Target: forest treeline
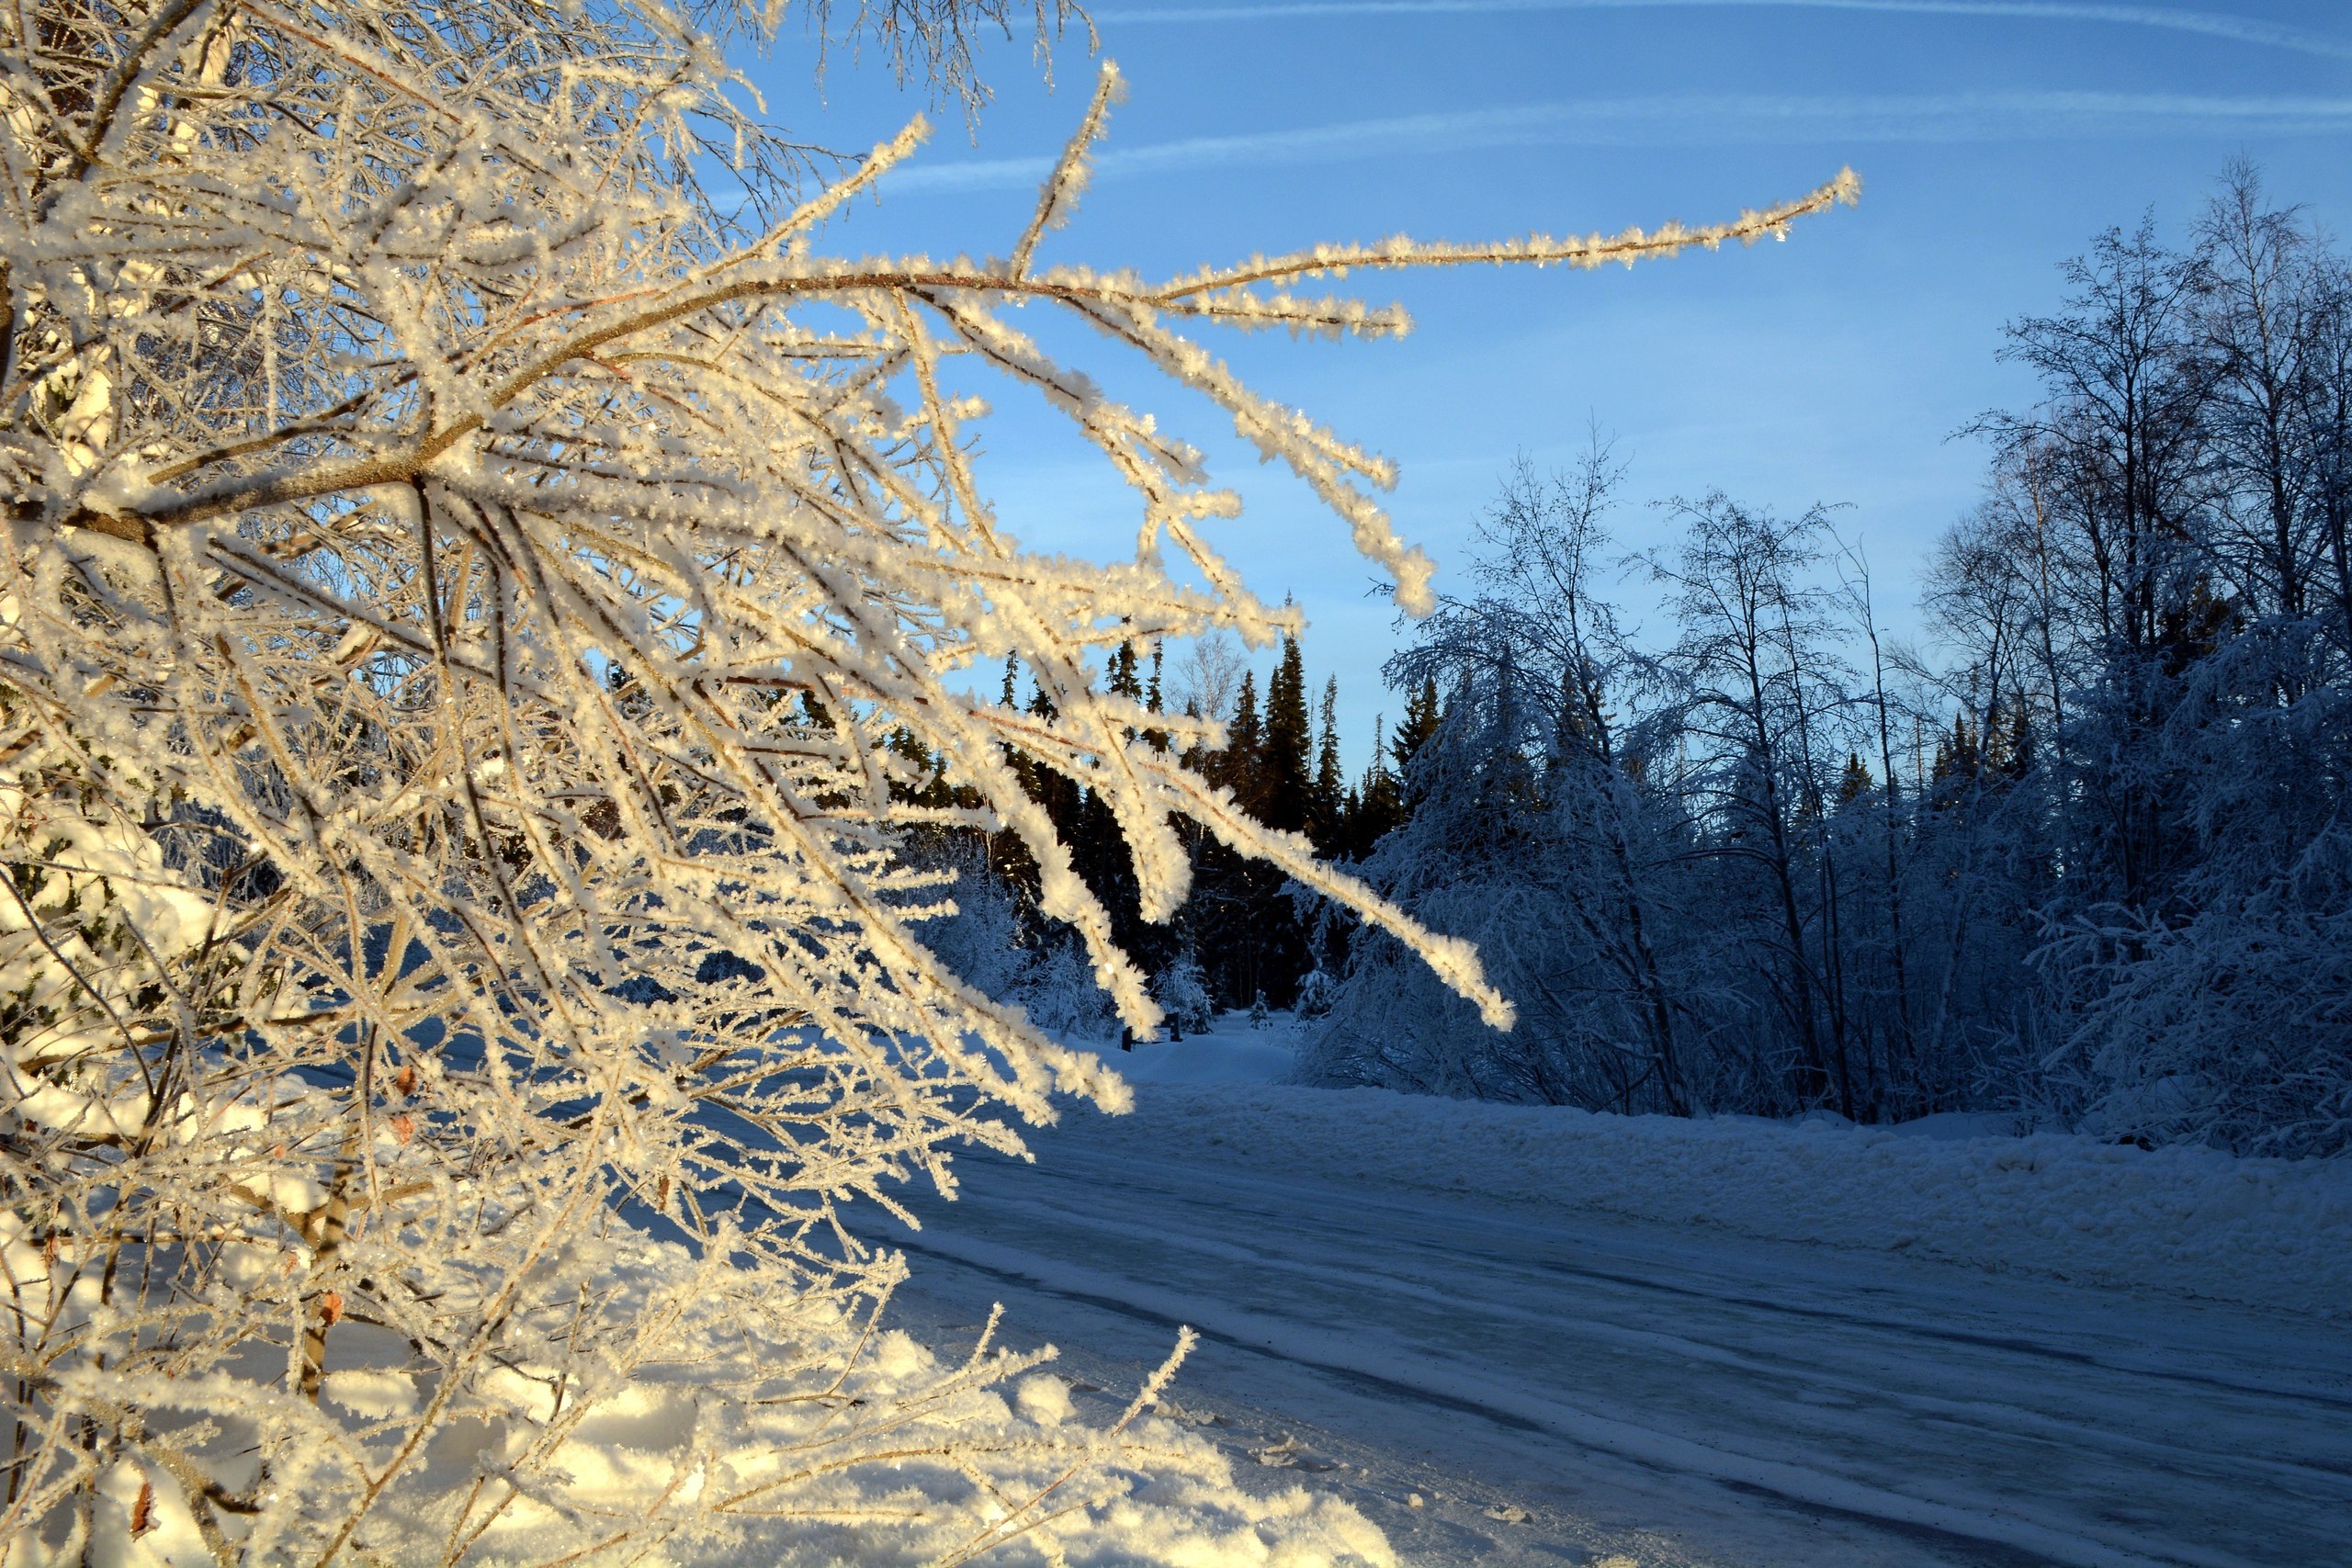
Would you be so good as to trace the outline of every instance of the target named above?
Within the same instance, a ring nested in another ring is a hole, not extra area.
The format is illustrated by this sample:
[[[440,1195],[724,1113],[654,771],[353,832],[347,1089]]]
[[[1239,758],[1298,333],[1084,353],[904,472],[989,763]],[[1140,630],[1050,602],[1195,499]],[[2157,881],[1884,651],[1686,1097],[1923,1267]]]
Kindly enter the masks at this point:
[[[1312,702],[1300,643],[1286,637],[1264,687],[1228,641],[1213,638],[1193,649],[1179,671],[1166,669],[1164,648],[1141,656],[1133,643],[1118,645],[1106,663],[1105,688],[1152,714],[1170,712],[1222,721],[1227,736],[1220,748],[1184,747],[1180,758],[1264,825],[1306,836],[1325,860],[1359,863],[1408,817],[1405,778],[1420,746],[1439,730],[1443,705],[1432,678],[1406,701],[1404,721],[1374,741],[1371,764],[1351,779],[1343,767],[1336,677],[1328,677]],[[1108,909],[1115,940],[1145,970],[1175,1030],[1204,1027],[1218,1009],[1321,1010],[1347,964],[1352,932],[1297,894],[1281,870],[1233,852],[1192,822],[1178,827],[1193,868],[1189,897],[1170,921],[1145,921],[1126,841],[1108,807],[1091,790],[1055,770],[1015,760],[1014,772],[1071,852],[1075,870]],[[932,934],[969,978],[1017,995],[1054,1027],[1094,1032],[1117,1029],[1109,1006],[1068,936],[1039,912],[1038,866],[1018,837],[1005,831],[978,845],[962,838],[931,848],[964,874],[957,894],[967,916]],[[1003,673],[1002,704],[1049,718],[1052,701],[1009,660]],[[953,805],[956,795],[932,761],[917,804]],[[1128,739],[1175,750],[1167,732],[1144,728]]]
[[[1231,696],[1227,752],[1198,761],[1270,824],[1304,830],[1433,928],[1471,939],[1519,1011],[1515,1030],[1493,1031],[1408,953],[1198,840],[1193,897],[1173,923],[1122,931],[1167,995],[1197,1005],[1296,1004],[1313,1017],[1302,1065],[1315,1078],[1453,1095],[1684,1114],[1829,1111],[1869,1122],[1953,1111],[2005,1111],[2141,1142],[2200,1140],[2252,1153],[2335,1154],[2352,1145],[2352,267],[2340,247],[2237,167],[2177,245],[2148,222],[2102,234],[2065,266],[2061,308],[2010,322],[1998,351],[2037,378],[2038,400],[1975,422],[1991,457],[1984,498],[1939,541],[1920,592],[1928,649],[1897,645],[1865,564],[1824,507],[1789,517],[1717,493],[1671,502],[1680,540],[1634,557],[1610,533],[1623,472],[1600,442],[1568,473],[1512,472],[1483,522],[1464,592],[1418,624],[1383,673],[1409,703],[1364,775],[1342,784],[1329,687],[1312,732],[1300,649],[1288,645],[1262,698],[1247,681]],[[1045,798],[1119,908],[1116,835],[1063,780]],[[1629,632],[1614,599],[1633,592],[1664,609],[1658,636]],[[1159,688],[1126,649],[1112,677],[1156,702]]]

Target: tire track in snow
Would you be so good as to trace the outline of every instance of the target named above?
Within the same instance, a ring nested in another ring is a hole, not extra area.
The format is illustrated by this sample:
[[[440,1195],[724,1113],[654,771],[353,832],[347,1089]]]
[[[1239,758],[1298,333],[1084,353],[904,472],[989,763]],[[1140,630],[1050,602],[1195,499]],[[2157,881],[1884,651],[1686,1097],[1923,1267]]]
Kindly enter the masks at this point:
[[[1797,1307],[1770,1299],[1679,1286],[1632,1273],[1568,1264],[1523,1253],[1510,1256],[1393,1239],[1387,1258],[1359,1251],[1364,1260],[1345,1270],[1296,1257],[1281,1257],[1196,1233],[1183,1235],[1188,1252],[1250,1266],[1278,1267],[1287,1279],[1317,1280],[1362,1295],[1371,1284],[1391,1299],[1406,1298],[1442,1308],[1456,1307],[1464,1297],[1435,1289],[1396,1263],[1399,1253],[1454,1265],[1466,1259],[1498,1272],[1529,1271],[1613,1285],[1634,1293],[1655,1292],[1722,1308],[1782,1313],[1877,1333],[2046,1359],[2100,1372],[2184,1382],[2255,1399],[2300,1399],[2329,1407],[2352,1408],[2352,1402],[2315,1393],[2253,1386],[2203,1375],[2126,1364],[2014,1336],[1975,1334],[1891,1318]],[[1892,1388],[1817,1367],[1808,1374],[1814,1386],[1902,1406],[1905,1416],[1996,1426],[2010,1436],[2031,1434],[2061,1446],[2098,1445],[2143,1453],[2159,1467],[2199,1462],[2210,1454],[2155,1437],[2052,1416],[2019,1407]],[[1719,1345],[1662,1323],[1634,1330],[1594,1316],[1577,1325],[1578,1335],[1638,1350],[1766,1377],[1787,1373],[1765,1355]],[[1116,1224],[1051,1199],[1014,1198],[995,1191],[987,1201],[997,1216],[1032,1215],[1048,1229],[1117,1232]],[[2296,1484],[2339,1485],[2346,1472],[2330,1466],[2244,1452],[2232,1455],[2233,1468]],[[1493,1292],[1473,1292],[1479,1312],[1487,1318],[1517,1320],[1534,1330],[1556,1316],[1557,1307],[1500,1302]],[[1227,1220],[1238,1210],[1216,1211]],[[1086,1189],[1099,1199],[1101,1184]]]
[[[991,1205],[1054,1210],[1085,1224],[1084,1206],[1111,1183],[1132,1188],[1141,1168],[1154,1168],[1163,1176],[1162,1193],[1221,1188],[1214,1206],[1187,1196],[1167,1201],[1200,1207],[1223,1219],[1246,1216],[1290,1230],[1308,1230],[1361,1246],[1376,1233],[1385,1250],[1453,1261],[1466,1257],[1496,1268],[1526,1269],[1702,1303],[1708,1305],[2049,1360],[2071,1367],[2180,1384],[2256,1399],[2285,1401],[2352,1414],[2352,1397],[2280,1381],[2254,1382],[2046,1343],[2020,1335],[1985,1332],[1673,1281],[1545,1255],[1561,1245],[1557,1234],[1494,1216],[1442,1213],[1440,1206],[1348,1191],[1347,1203],[1360,1213],[1376,1212],[1414,1223],[1378,1230],[1332,1220],[1299,1208],[1273,1209],[1248,1186],[1220,1184],[1213,1174],[1148,1158],[1123,1158],[1118,1175],[1046,1167],[1021,1168],[1023,1183],[1064,1183],[1080,1195],[1078,1207],[991,1192]],[[1414,1239],[1411,1232],[1435,1226],[1450,1235],[1444,1246]],[[1656,1224],[1612,1215],[1602,1218],[1626,1229],[1657,1229]],[[1487,1232],[1489,1244],[1475,1250],[1462,1244],[1471,1231]],[[1308,1183],[1286,1176],[1284,1181],[1304,1189]],[[1188,1235],[1188,1247],[1209,1245]]]
[[[1448,1371],[1449,1386],[1394,1375],[1396,1367],[1431,1363],[1429,1353],[1394,1343],[1371,1350],[1386,1337],[1353,1326],[1343,1336],[973,1237],[929,1233],[894,1238],[905,1249],[1051,1297],[1166,1327],[1188,1325],[1215,1343],[1332,1377],[1370,1392],[1487,1420],[1508,1430],[1555,1437],[1658,1470],[1718,1483],[1804,1509],[1822,1511],[1914,1538],[1923,1534],[2070,1568],[2262,1568],[2245,1558],[2177,1543],[2159,1543],[2120,1529],[2114,1540],[2097,1540],[2016,1509],[1915,1496],[1783,1462],[1743,1455],[1500,1384],[1470,1371]]]

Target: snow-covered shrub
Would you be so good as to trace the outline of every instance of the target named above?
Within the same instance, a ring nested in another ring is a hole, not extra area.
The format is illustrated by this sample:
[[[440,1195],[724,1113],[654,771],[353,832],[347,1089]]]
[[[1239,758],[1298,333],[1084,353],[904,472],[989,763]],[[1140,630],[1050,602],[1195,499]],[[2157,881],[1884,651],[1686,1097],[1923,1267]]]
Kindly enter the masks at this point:
[[[984,847],[966,835],[941,846],[916,846],[904,855],[911,864],[946,872],[954,878],[939,890],[954,905],[953,912],[930,919],[923,928],[924,942],[956,977],[989,997],[1001,999],[1011,997],[1034,959],[1034,949],[1024,946],[1018,892],[989,864]]]
[[[2312,845],[2306,863],[2272,886],[2226,890],[2177,928],[2150,923],[2099,933],[2102,947],[2126,949],[2131,957],[2111,963],[2109,982],[2068,1043],[2090,1079],[2088,1128],[2158,1142],[2194,1141],[2254,1154],[2341,1154],[2352,1145],[2352,842],[2341,830]]]
[[[2068,1008],[2069,1032],[2043,1065],[2103,1134],[2158,1142],[2201,1141],[2245,1154],[2341,1155],[2352,1148],[2352,841],[2335,790],[2319,783],[2352,773],[2352,690],[2329,678],[2325,629],[2306,621],[2247,628],[2194,667],[2164,704],[2166,723],[2133,749],[2098,733],[2098,711],[2083,727],[2177,815],[2176,833],[2188,843],[2176,897],[2151,909],[2109,901],[2066,914],[2037,961]]]
[[[1180,951],[1150,982],[1151,991],[1167,1021],[1182,1032],[1205,1032],[1214,1024],[1216,1009],[1202,969],[1190,949]]]
[[[1616,767],[1572,751],[1566,725],[1538,695],[1561,684],[1552,671],[1530,677],[1515,643],[1498,645],[1496,622],[1477,607],[1453,605],[1425,626],[1423,648],[1442,653],[1453,682],[1443,723],[1417,749],[1407,776],[1414,810],[1364,861],[1365,875],[1430,925],[1470,940],[1520,1009],[1515,1028],[1502,1032],[1438,987],[1407,950],[1381,935],[1358,935],[1329,1006],[1305,1038],[1298,1066],[1302,1082],[1373,1086],[1459,1098],[1570,1104],[1594,1109],[1686,1109],[1665,1091],[1682,1089],[1688,1060],[1668,1078],[1646,1021],[1634,939],[1657,929],[1657,888],[1623,877],[1613,846],[1627,842],[1648,862],[1645,815]]]
[[[1318,968],[1309,973],[1301,985],[1294,1010],[1300,1019],[1309,1020],[1322,1017],[1329,1011],[1337,998],[1338,983],[1329,970]]]
[[[1518,1027],[1503,1034],[1428,983],[1408,952],[1376,935],[1354,939],[1324,1016],[1301,1050],[1300,1075],[1307,1082],[1378,1085],[1453,1096],[1687,1112],[1709,1104],[1719,1085],[1668,935],[1720,925],[1720,903],[1697,920],[1679,920],[1690,857],[1647,781],[1658,773],[1653,727],[1618,713],[1619,694],[1638,688],[1646,667],[1629,649],[1598,579],[1615,549],[1604,523],[1622,470],[1598,439],[1573,472],[1544,479],[1522,462],[1476,530],[1483,548],[1468,564],[1478,595],[1447,599],[1387,669],[1392,682],[1428,692],[1426,723],[1407,761],[1408,819],[1380,840],[1364,863],[1366,877],[1433,926],[1471,939],[1521,1009]]]
[[[1237,509],[1181,442],[1047,357],[1016,325],[1018,305],[1067,309],[1205,395],[1329,503],[1417,607],[1429,572],[1369,497],[1389,466],[1246,389],[1174,328],[1266,325],[1379,335],[1403,318],[1283,290],[1344,265],[1628,258],[1765,234],[1850,192],[1849,182],[1717,230],[1491,246],[1328,248],[1164,281],[1033,262],[1075,198],[1114,76],[1005,260],[842,259],[817,246],[827,218],[916,148],[920,123],[820,188],[800,152],[738,110],[717,42],[774,25],[777,9],[496,0],[135,1],[0,15],[0,90],[8,130],[0,310],[0,763],[16,923],[0,928],[13,993],[0,1120],[12,1469],[0,1558],[92,1562],[131,1549],[219,1562],[775,1557],[961,1560],[1036,1525],[1119,1517],[1116,1433],[1025,1427],[967,1395],[1031,1359],[876,1368],[871,1323],[902,1263],[847,1237],[845,1209],[917,1177],[943,1183],[955,1144],[1019,1146],[1002,1114],[1047,1118],[1057,1091],[1122,1107],[1125,1085],[956,973],[922,939],[946,878],[899,852],[910,827],[1016,835],[1040,869],[1040,901],[1138,1029],[1159,1015],[1014,763],[1081,780],[1121,823],[1148,918],[1184,897],[1180,816],[1398,935],[1498,1020],[1509,1015],[1464,944],[1439,940],[1132,734],[1207,732],[1095,688],[1089,656],[1115,641],[1230,628],[1261,642],[1297,624],[1235,582],[1197,528]],[[1138,558],[1109,568],[1025,553],[979,496],[967,383],[991,373],[1063,410],[1136,492],[1146,526]],[[900,59],[957,75],[980,5],[865,10]],[[1013,654],[1050,697],[1048,718],[975,697],[964,672]],[[1201,1555],[1174,1529],[1118,1537],[1125,1560]],[[911,755],[944,758],[951,804],[919,805]],[[721,164],[743,190],[714,202],[696,180]],[[1162,569],[1163,542],[1200,570],[1203,590]]]
[[[1098,1041],[1116,1039],[1122,1027],[1120,1016],[1082,951],[1072,942],[1054,941],[1028,952],[1027,960],[1011,987],[1010,998],[1023,1008],[1033,1026],[1055,1036]]]
[[[1037,932],[1023,917],[1018,889],[988,863],[984,846],[967,837],[943,851],[916,850],[907,857],[911,863],[951,872],[954,878],[942,890],[953,903],[954,912],[926,922],[923,942],[957,977],[996,1001],[1019,1006],[1033,1027],[1057,1037],[1098,1041],[1117,1039],[1122,1026],[1119,1015],[1081,947],[1053,931]],[[1165,1010],[1168,1005],[1154,980],[1149,995]]]

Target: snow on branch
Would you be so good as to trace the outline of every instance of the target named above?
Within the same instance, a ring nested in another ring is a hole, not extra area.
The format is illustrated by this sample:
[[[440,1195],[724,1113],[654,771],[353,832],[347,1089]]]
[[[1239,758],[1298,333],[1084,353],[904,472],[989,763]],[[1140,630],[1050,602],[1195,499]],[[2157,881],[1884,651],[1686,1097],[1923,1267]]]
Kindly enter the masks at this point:
[[[1205,537],[1239,507],[1194,451],[1009,323],[1023,303],[1064,309],[1221,407],[1243,436],[1303,479],[1419,606],[1430,570],[1372,499],[1393,467],[1247,387],[1169,321],[1380,335],[1402,316],[1250,288],[1340,266],[1623,258],[1776,231],[1852,186],[1719,228],[1566,245],[1340,249],[1153,287],[1127,274],[1028,266],[1039,235],[1069,211],[1118,78],[1111,69],[1008,264],[822,254],[822,221],[917,147],[918,121],[836,183],[742,110],[704,29],[764,31],[778,13],[486,0],[172,0],[0,17],[0,85],[13,139],[0,234],[0,843],[11,892],[0,908],[0,1257],[19,1306],[1,1337],[19,1438],[0,1548],[74,1556],[98,1533],[165,1529],[173,1561],[716,1552],[787,1520],[800,1549],[946,1557],[1008,1517],[1049,1538],[1124,1486],[1139,1438],[1021,1426],[985,1388],[1022,1358],[944,1372],[871,1327],[901,1265],[854,1236],[850,1212],[915,1179],[946,1187],[956,1145],[1020,1150],[1002,1113],[1047,1122],[1061,1093],[1124,1108],[1124,1082],[953,974],[924,940],[941,881],[904,852],[913,829],[1015,835],[1123,1016],[1148,1032],[1160,1014],[1023,777],[1044,769],[1094,790],[1125,833],[1148,913],[1172,912],[1189,886],[1180,818],[1359,910],[1499,1022],[1510,1016],[1467,945],[1433,934],[1135,736],[1145,716],[1096,681],[1105,646],[1228,628],[1260,642],[1298,624],[1250,593]],[[1137,498],[1136,556],[1103,565],[1029,552],[985,499],[951,357],[1059,409]],[[1046,715],[974,697],[970,673],[1011,655],[1037,678]],[[934,33],[915,54],[953,60],[978,6],[889,9]],[[655,1457],[624,1461],[607,1428],[643,1418]]]
[[[1110,106],[1124,96],[1125,85],[1114,62],[1105,60],[1101,66],[1096,89],[1084,116],[1041,191],[1039,202],[1032,220],[1013,249],[1009,270],[1016,279],[1025,275],[1036,243],[1046,231],[1066,226],[1091,174],[1087,157],[1106,130]]]
[[[1804,196],[1765,209],[1746,211],[1733,220],[1698,228],[1669,221],[1652,231],[1632,227],[1613,236],[1594,235],[1563,240],[1537,233],[1519,240],[1487,244],[1416,242],[1402,235],[1373,244],[1325,245],[1275,258],[1255,257],[1237,267],[1201,270],[1150,293],[1151,303],[1167,304],[1219,290],[1314,276],[1343,276],[1351,268],[1412,268],[1474,265],[1561,264],[1585,268],[1670,256],[1693,246],[1713,251],[1728,241],[1749,245],[1763,238],[1784,240],[1794,220],[1860,201],[1860,179],[1848,167],[1830,181]]]

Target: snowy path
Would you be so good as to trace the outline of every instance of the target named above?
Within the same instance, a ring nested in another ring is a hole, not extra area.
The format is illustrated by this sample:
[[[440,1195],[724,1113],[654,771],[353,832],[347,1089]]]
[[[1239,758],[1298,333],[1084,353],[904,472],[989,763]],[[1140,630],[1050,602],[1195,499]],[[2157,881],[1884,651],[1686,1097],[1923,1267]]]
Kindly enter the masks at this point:
[[[949,1341],[1001,1299],[1017,1335],[1085,1353],[1064,1369],[1114,1389],[1163,1352],[1178,1321],[1208,1338],[1178,1383],[1177,1398],[1227,1442],[1288,1466],[1267,1476],[1342,1489],[1415,1560],[1729,1564],[2143,1563],[2315,1568],[2352,1564],[2352,1328],[2292,1317],[1600,1217],[1562,1207],[1337,1185],[1253,1169],[1250,1150],[1136,1140],[1131,1123],[1087,1115],[1036,1140],[1037,1165],[965,1159],[963,1201],[921,1203],[909,1325]]]

